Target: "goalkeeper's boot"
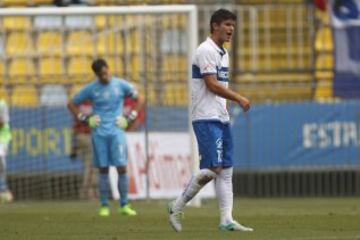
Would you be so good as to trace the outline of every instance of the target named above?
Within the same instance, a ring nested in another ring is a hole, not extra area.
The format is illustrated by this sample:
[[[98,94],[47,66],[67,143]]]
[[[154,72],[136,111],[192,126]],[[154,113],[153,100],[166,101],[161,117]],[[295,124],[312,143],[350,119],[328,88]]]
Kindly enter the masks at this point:
[[[125,206],[119,208],[119,213],[126,216],[136,216],[137,214],[137,212],[133,209],[132,209],[130,204],[128,204],[124,205]]]
[[[101,206],[100,210],[99,211],[99,216],[102,217],[109,217],[110,215],[110,210],[109,206]]]
[[[182,230],[181,219],[182,219],[184,214],[183,213],[182,211],[177,211],[173,209],[174,201],[168,204],[169,222],[174,230],[177,232],[181,232]]]
[[[219,225],[219,229],[222,231],[237,231],[250,232],[254,231],[254,229],[249,227],[244,226],[240,224],[236,221],[232,221],[234,222],[227,224],[223,224]]]

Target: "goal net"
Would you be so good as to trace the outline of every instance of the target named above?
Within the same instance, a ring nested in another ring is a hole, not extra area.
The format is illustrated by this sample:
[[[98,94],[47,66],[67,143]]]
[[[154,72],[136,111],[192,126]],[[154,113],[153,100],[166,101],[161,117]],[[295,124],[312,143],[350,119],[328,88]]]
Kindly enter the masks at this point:
[[[127,135],[129,157],[130,187],[130,195],[135,198],[162,198],[173,197],[179,194],[189,179],[196,164],[197,154],[188,114],[189,98],[188,90],[191,77],[191,56],[198,43],[197,11],[195,6],[187,5],[106,7],[32,8],[14,8],[0,9],[0,51],[1,97],[5,99],[9,105],[13,138],[9,148],[7,159],[9,185],[17,199],[59,199],[85,197],[91,197],[91,190],[96,197],[96,179],[88,166],[91,150],[88,146],[90,137],[85,130],[81,132],[84,139],[80,142],[79,134],[74,135],[79,129],[74,127],[74,120],[66,108],[66,103],[80,88],[94,79],[91,69],[91,61],[100,57],[106,59],[114,75],[128,80],[136,85],[146,100],[142,118],[138,119],[138,127]],[[208,197],[214,193],[210,186],[202,192]]]

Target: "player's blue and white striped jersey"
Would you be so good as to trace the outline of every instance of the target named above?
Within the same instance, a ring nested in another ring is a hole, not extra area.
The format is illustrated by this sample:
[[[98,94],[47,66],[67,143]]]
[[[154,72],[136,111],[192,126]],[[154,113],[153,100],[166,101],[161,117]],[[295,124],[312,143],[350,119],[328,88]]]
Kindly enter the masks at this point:
[[[124,131],[116,126],[116,118],[122,115],[123,108],[123,104],[125,97],[137,95],[137,91],[135,89],[132,84],[124,80],[112,77],[108,84],[102,84],[98,79],[88,84],[83,88],[74,96],[73,101],[75,104],[79,104],[87,100],[91,100],[94,115],[99,115],[101,120],[99,127],[93,129],[92,133],[98,135],[102,136],[113,135]]]
[[[216,95],[209,90],[206,85],[203,77],[207,75],[216,75],[218,81],[227,88],[229,79],[229,58],[226,49],[219,47],[209,36],[196,50],[193,58],[192,69],[192,86],[191,90],[192,102],[191,110],[192,117],[192,121],[209,120],[218,120],[222,122],[229,122],[229,116],[226,105],[226,99]]]

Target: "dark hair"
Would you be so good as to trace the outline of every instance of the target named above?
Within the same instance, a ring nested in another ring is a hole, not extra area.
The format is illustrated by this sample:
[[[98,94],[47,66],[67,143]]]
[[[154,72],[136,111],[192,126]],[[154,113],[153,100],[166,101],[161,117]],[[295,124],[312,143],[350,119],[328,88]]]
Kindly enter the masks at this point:
[[[94,60],[91,67],[95,74],[99,73],[103,67],[108,67],[108,66],[107,62],[103,59],[99,58],[101,59],[98,59]]]
[[[210,24],[211,33],[213,33],[214,29],[213,28],[213,23],[220,24],[224,21],[231,19],[232,20],[236,21],[237,17],[234,13],[228,10],[221,8],[214,12],[211,17]]]

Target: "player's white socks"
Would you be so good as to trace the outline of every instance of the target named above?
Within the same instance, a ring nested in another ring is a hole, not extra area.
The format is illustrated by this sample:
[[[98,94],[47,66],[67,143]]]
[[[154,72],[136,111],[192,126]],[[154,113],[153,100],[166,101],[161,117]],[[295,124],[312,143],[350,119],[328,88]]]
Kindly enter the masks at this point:
[[[227,168],[222,170],[217,176],[215,180],[215,189],[219,207],[220,213],[220,224],[228,224],[233,222],[232,212],[233,206],[233,186],[232,182],[233,168],[231,167],[232,168]]]
[[[182,211],[182,210],[188,201],[189,202],[200,190],[203,187],[209,182],[216,177],[216,173],[208,169],[201,169],[196,175],[192,177],[189,183],[182,194],[177,198],[174,205],[173,206],[173,210],[176,211]]]

